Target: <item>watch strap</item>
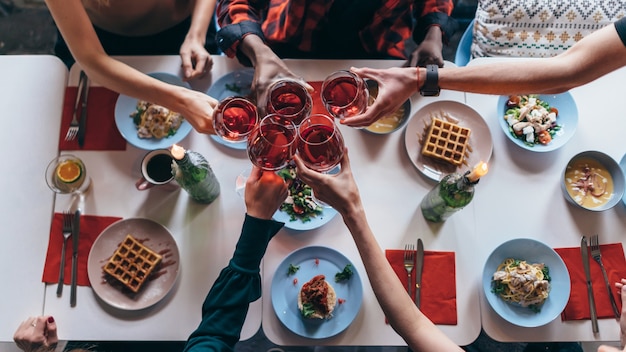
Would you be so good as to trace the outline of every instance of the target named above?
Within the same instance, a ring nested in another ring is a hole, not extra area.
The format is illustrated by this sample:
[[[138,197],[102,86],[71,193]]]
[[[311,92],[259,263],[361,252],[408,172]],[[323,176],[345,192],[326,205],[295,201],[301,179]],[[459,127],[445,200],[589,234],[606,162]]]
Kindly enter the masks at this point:
[[[426,76],[424,84],[420,92],[422,96],[438,96],[440,92],[440,89],[438,85],[438,65],[426,65]]]

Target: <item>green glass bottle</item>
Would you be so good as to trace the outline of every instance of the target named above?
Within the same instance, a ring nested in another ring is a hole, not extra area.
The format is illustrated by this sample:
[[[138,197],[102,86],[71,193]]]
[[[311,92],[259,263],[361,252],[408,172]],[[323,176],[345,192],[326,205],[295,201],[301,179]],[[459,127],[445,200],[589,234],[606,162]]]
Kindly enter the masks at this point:
[[[456,212],[464,208],[473,199],[474,193],[474,186],[487,171],[487,165],[484,163],[479,163],[472,171],[468,171],[463,175],[456,173],[446,175],[423,199],[420,205],[424,218],[432,222],[443,222]]]
[[[175,179],[182,188],[186,190],[191,198],[198,202],[207,204],[212,202],[220,195],[220,185],[207,160],[199,153],[192,151],[186,150],[175,144],[171,150],[172,155],[174,159],[172,166],[172,172]]]

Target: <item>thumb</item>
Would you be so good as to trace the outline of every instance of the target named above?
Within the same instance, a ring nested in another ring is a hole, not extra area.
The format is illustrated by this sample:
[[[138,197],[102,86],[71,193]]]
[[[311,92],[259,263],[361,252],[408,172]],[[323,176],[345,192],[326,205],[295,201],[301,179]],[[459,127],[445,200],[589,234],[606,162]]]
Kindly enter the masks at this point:
[[[52,316],[49,316],[46,321],[47,340],[47,344],[50,346],[58,344],[57,326],[56,322]]]

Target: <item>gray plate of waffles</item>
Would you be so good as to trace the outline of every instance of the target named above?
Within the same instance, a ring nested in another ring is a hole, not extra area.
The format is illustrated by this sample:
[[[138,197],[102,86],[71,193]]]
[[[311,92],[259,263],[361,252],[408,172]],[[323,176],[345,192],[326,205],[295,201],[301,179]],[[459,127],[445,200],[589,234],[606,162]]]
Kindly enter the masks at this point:
[[[94,242],[89,254],[87,266],[89,279],[93,290],[100,299],[115,308],[132,311],[144,309],[152,306],[165,298],[174,285],[178,277],[180,258],[179,251],[175,241],[168,229],[156,222],[149,219],[139,218],[131,218],[118,221],[107,227]],[[104,267],[112,265],[113,261],[121,263],[110,274],[105,272]],[[136,241],[127,241],[129,233]],[[141,281],[140,287],[135,287],[137,280]],[[158,262],[153,261],[154,257],[159,257]],[[147,273],[146,277],[142,278],[143,273]],[[120,280],[127,280],[126,284]],[[127,270],[123,268],[133,268]]]
[[[434,102],[424,106],[415,113],[408,123],[404,132],[405,146],[409,157],[414,166],[425,176],[435,181],[439,181],[446,175],[454,172],[463,173],[481,161],[486,162],[490,160],[493,149],[493,143],[490,131],[482,116],[470,107],[460,102],[443,100]]]

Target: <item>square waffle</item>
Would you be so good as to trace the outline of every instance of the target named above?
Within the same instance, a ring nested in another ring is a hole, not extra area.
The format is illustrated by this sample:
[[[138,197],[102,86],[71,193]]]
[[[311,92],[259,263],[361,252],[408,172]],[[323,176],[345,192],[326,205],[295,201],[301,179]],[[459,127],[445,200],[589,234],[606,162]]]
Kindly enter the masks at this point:
[[[104,271],[115,278],[133,292],[137,293],[143,284],[161,261],[162,257],[160,254],[156,253],[135,239],[132,235],[128,234],[111,257],[103,267]]]
[[[456,124],[433,117],[431,124],[426,137],[423,142],[422,155],[431,157],[446,161],[456,166],[461,166],[465,157],[471,131],[469,128],[462,127]]]

